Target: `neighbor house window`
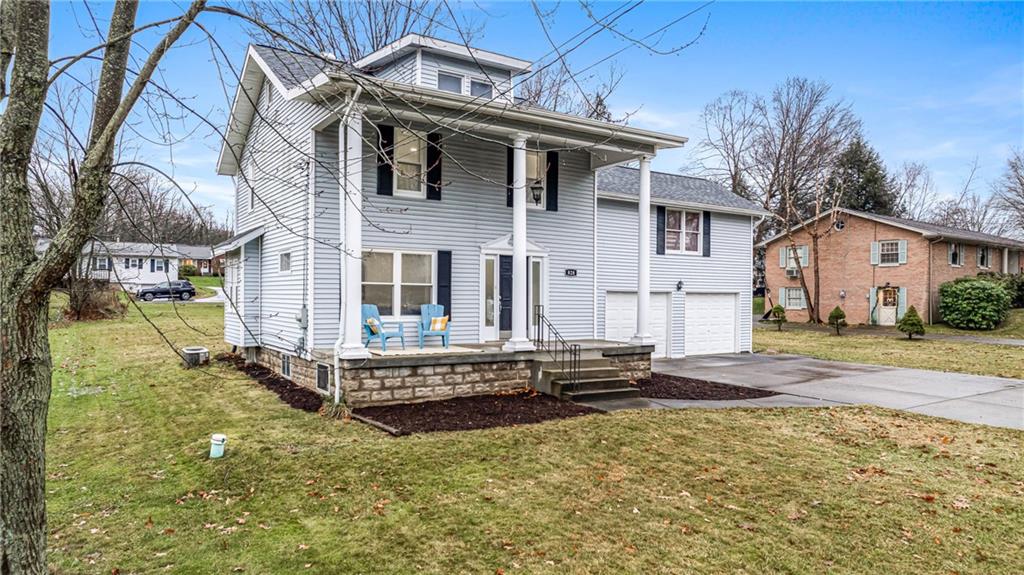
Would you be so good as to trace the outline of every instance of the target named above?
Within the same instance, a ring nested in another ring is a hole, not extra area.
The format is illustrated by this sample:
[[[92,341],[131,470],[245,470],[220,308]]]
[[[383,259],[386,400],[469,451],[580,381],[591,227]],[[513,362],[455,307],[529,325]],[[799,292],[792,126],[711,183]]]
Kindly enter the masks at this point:
[[[281,373],[284,377],[291,378],[291,373],[290,356],[286,355],[281,355]]]
[[[899,264],[899,241],[881,241],[879,244],[879,261],[881,265],[895,265]]]
[[[129,269],[131,267],[131,263],[132,259],[130,258],[124,258],[123,261],[123,266],[125,269]]]
[[[802,288],[789,288],[785,290],[785,309],[802,309],[806,308],[805,294]]]
[[[493,88],[492,84],[483,81],[471,80],[470,91],[471,96],[489,99],[493,98]]]
[[[810,265],[809,258],[809,247],[805,245],[795,246],[795,251],[791,245],[785,245],[780,247],[780,267],[784,267],[788,269],[801,269],[806,268]],[[799,267],[797,262],[799,256]]]
[[[401,196],[424,198],[426,193],[425,169],[426,165],[426,138],[424,134],[400,128],[395,130],[395,138],[394,157],[396,172],[394,180],[394,195]]]
[[[380,252],[363,252],[363,303],[376,305],[381,316],[418,316],[420,312],[420,305],[433,302],[434,282],[434,257],[432,253]]]
[[[160,259],[154,259],[154,270],[158,272],[162,272],[165,271],[164,264],[164,260]]]
[[[701,229],[701,213],[668,209],[666,213],[666,234],[665,243],[666,251],[680,253],[700,253]]]
[[[989,268],[991,264],[991,259],[990,248],[986,246],[978,246],[977,259],[978,267],[983,268]]]
[[[279,254],[279,271],[284,272],[290,271],[290,252],[289,252]]]
[[[463,82],[463,78],[460,76],[444,73],[438,73],[437,80],[437,86],[439,90],[460,94],[462,94],[463,90],[462,86]]]
[[[526,153],[526,186],[527,206],[533,208],[546,209],[546,187],[547,157],[546,152],[528,150]],[[533,192],[532,188],[537,185],[541,186],[542,190],[539,203],[534,202]]]
[[[962,244],[956,243],[949,243],[949,264],[952,266],[958,267],[963,265],[964,252]]]
[[[108,261],[106,257],[93,257],[92,260],[93,264],[92,266],[94,270],[103,271],[108,271]]]
[[[318,390],[325,391],[329,391],[330,371],[330,366],[320,363],[317,364],[316,381],[316,386]]]

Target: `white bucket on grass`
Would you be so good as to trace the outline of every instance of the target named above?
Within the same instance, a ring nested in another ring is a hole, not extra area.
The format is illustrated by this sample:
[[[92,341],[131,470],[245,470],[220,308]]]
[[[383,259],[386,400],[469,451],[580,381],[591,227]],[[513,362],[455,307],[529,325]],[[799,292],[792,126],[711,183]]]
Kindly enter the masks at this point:
[[[226,435],[218,433],[211,435],[210,458],[214,459],[223,457],[225,448],[225,444],[227,440]]]

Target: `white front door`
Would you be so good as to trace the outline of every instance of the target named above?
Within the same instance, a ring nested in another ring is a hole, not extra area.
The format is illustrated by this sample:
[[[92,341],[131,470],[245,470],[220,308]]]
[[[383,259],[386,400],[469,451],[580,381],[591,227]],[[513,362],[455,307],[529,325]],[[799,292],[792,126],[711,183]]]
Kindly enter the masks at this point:
[[[685,297],[685,347],[684,352],[686,356],[728,353],[738,352],[737,335],[737,294],[687,293]]]
[[[627,342],[635,335],[636,326],[637,297],[636,292],[607,292],[605,303],[605,339],[612,341]],[[670,294],[662,293],[652,293],[650,301],[649,325],[651,333],[655,340],[655,350],[652,356],[658,358],[667,357],[669,348],[670,304]]]
[[[897,316],[899,296],[899,290],[895,287],[888,287],[879,289],[878,294],[878,321],[879,325],[894,326],[897,321]]]

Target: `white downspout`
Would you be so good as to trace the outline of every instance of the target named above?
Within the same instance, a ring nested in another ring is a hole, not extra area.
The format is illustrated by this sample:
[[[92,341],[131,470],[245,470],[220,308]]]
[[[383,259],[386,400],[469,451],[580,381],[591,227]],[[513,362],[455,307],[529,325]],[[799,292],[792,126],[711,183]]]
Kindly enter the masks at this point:
[[[339,329],[339,336],[335,343],[333,351],[334,369],[334,405],[339,405],[341,401],[341,387],[342,371],[340,359],[340,352],[345,338]],[[361,85],[356,88],[341,118],[341,134],[348,134],[347,122],[354,105],[358,100],[363,89]],[[339,168],[344,171],[343,178],[339,180],[339,186],[348,180],[348,145],[342,145],[343,160]],[[340,242],[344,242],[344,230],[342,212],[344,205],[343,197],[339,205],[339,216]]]

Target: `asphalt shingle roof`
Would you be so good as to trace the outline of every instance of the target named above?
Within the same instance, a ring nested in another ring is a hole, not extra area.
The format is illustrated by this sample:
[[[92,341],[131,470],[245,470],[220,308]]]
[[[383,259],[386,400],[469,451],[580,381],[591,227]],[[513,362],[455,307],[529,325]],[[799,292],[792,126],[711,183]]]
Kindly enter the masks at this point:
[[[706,179],[676,174],[651,171],[651,197],[679,202],[728,208],[761,211],[760,206],[735,194],[716,183]],[[619,166],[598,170],[597,175],[597,184],[599,192],[638,197],[639,191],[639,169]]]
[[[992,244],[1003,245],[1009,247],[1024,248],[1024,242],[991,234],[966,230],[954,227],[903,218],[866,213],[848,209],[842,211],[863,217],[872,218],[882,222],[887,222],[897,226],[913,228],[929,235],[939,236],[948,239],[958,240],[971,243]]]
[[[293,89],[321,73],[331,70],[332,65],[327,59],[262,45],[256,45],[252,47],[287,89]]]

